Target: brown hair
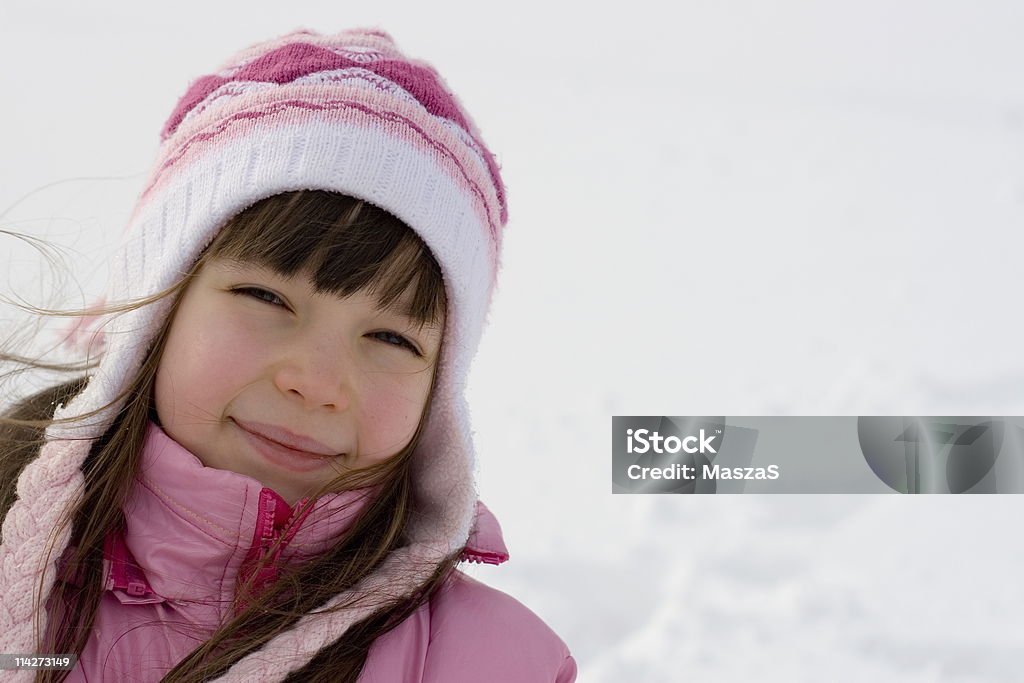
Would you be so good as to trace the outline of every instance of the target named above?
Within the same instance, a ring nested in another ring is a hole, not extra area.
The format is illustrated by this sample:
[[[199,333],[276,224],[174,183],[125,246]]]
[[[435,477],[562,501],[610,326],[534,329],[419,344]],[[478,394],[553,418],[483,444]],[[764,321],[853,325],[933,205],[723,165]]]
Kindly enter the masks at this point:
[[[420,238],[398,219],[365,201],[322,190],[301,190],[268,197],[231,218],[185,276],[168,289],[136,302],[105,307],[100,315],[126,312],[172,295],[173,303],[142,364],[122,394],[107,405],[126,400],[114,421],[92,445],[83,465],[85,482],[81,502],[66,512],[62,523],[72,523],[65,576],[78,576],[81,587],[58,577],[51,594],[51,627],[40,651],[67,653],[83,651],[102,595],[103,541],[111,532],[123,528],[123,506],[138,467],[146,426],[155,416],[153,386],[163,347],[181,295],[206,261],[215,257],[231,258],[271,268],[285,277],[308,272],[318,292],[344,296],[363,290],[375,295],[381,307],[393,307],[410,288],[413,295],[403,311],[422,325],[445,320],[447,303],[440,267]],[[201,681],[214,677],[374,571],[393,550],[408,543],[406,531],[413,509],[411,463],[431,401],[429,396],[417,430],[408,446],[388,460],[360,470],[344,472],[317,492],[373,487],[376,494],[332,549],[302,565],[284,568],[278,581],[257,593],[251,580],[239,585],[233,614],[208,639],[170,670],[163,681]],[[321,650],[306,666],[288,675],[287,681],[356,681],[372,641],[403,621],[439,589],[457,565],[461,552],[455,552],[437,566],[432,576],[412,594],[351,626],[341,638]],[[38,454],[56,407],[77,395],[89,383],[87,374],[36,393],[0,417],[0,515],[6,515],[15,498],[15,484],[23,467]],[[98,363],[57,365],[1,352],[0,361],[25,366],[6,375],[33,369],[59,370],[80,375]],[[36,681],[61,681],[67,672],[38,671]],[[30,308],[34,313],[67,316],[69,312]],[[43,598],[41,579],[35,596],[37,607]],[[105,406],[78,418],[97,415]],[[83,316],[96,311],[70,311]]]

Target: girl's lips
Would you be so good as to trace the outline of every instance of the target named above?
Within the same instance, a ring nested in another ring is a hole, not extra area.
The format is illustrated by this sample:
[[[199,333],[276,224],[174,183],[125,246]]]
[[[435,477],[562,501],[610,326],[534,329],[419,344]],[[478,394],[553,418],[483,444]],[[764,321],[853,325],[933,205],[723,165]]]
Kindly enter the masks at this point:
[[[250,446],[271,463],[294,472],[310,472],[321,468],[328,464],[332,456],[326,456],[290,448],[245,429],[240,423],[236,422],[240,433]]]
[[[235,418],[231,418],[245,430],[251,433],[290,449],[320,456],[330,456],[338,454],[329,447],[314,439],[294,433],[284,428],[252,421],[243,421]]]

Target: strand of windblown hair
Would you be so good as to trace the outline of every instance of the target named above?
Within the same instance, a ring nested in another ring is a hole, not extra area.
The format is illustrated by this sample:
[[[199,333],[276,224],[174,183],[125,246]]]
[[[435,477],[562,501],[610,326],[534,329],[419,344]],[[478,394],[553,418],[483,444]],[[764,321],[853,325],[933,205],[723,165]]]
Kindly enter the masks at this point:
[[[331,599],[323,608],[329,609],[347,604],[355,597],[362,597],[354,606],[331,612],[317,612],[308,614],[299,620],[294,627],[274,637],[261,648],[240,660],[221,677],[214,679],[218,683],[245,683],[255,680],[274,682],[283,680],[290,672],[300,669],[311,661],[321,649],[336,641],[353,625],[379,609],[404,597],[428,580],[446,553],[441,549],[431,549],[427,544],[416,544],[393,552],[378,570],[351,589]],[[368,600],[365,596],[378,596],[373,600]]]

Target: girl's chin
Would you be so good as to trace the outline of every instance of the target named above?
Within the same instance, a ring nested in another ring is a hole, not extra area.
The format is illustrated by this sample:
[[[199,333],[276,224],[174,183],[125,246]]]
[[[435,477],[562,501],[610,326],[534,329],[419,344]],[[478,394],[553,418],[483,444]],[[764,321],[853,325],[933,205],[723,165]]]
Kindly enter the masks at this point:
[[[262,486],[271,489],[292,506],[318,487],[315,483],[296,481],[295,474],[283,472],[278,468],[270,467],[257,456],[247,453],[242,460],[213,466],[219,469],[223,469],[243,475],[257,482]]]

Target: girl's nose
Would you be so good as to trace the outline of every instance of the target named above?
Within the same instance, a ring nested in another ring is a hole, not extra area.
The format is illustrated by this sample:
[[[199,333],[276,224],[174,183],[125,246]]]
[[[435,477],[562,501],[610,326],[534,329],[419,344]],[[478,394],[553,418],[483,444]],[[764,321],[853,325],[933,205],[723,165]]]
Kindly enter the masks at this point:
[[[287,363],[276,370],[274,380],[278,389],[287,395],[303,400],[309,410],[325,407],[338,411],[345,411],[350,407],[353,390],[350,381],[350,373],[346,372],[336,353],[329,361],[319,359],[321,355],[314,351],[305,353],[298,353]]]

